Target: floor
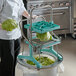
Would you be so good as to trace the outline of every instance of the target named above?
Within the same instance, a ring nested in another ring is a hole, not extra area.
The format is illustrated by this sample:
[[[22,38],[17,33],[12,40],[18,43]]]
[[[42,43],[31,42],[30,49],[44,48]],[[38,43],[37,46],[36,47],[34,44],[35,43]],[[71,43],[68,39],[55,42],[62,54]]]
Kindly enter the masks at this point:
[[[60,71],[59,76],[76,76],[76,40],[75,40],[69,36],[65,37],[67,38],[62,38],[61,44],[58,45],[58,52],[60,52],[63,56],[64,59],[62,63],[63,63],[64,67],[64,72],[63,73],[61,72]],[[23,76],[23,75],[22,71],[18,68],[18,66],[17,64],[16,71],[16,76]],[[25,48],[29,49],[27,47],[27,46]]]

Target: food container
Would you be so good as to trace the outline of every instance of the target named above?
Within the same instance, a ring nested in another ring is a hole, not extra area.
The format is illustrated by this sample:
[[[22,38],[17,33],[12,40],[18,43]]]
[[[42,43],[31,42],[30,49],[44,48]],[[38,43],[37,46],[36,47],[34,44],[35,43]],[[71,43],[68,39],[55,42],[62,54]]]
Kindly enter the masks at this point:
[[[61,62],[59,61],[58,61],[56,57],[51,55],[41,54],[40,56],[42,56],[50,58],[51,60],[56,61],[52,64],[47,66],[45,66],[40,69],[39,70],[35,68],[35,65],[33,65],[25,64],[28,66],[25,67],[19,64],[20,70],[21,68],[23,72],[23,76],[58,76],[58,72],[57,68],[59,63]],[[38,56],[39,55],[36,55],[34,56]],[[29,66],[29,68],[26,67]],[[31,66],[32,66],[32,67],[31,68]],[[34,67],[34,68],[33,69],[33,67]]]

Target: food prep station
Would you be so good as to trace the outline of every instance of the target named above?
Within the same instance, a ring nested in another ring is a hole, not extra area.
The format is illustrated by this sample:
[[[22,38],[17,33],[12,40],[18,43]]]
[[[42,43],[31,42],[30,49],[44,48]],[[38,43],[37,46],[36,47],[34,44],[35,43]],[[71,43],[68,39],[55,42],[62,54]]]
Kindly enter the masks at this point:
[[[33,73],[34,76],[38,76],[38,75],[42,76],[42,72],[44,74],[41,70],[45,70],[45,72],[47,68],[48,71],[46,72],[49,72],[49,76],[51,75],[54,76],[58,76],[57,68],[58,64],[60,64],[63,60],[63,59],[62,55],[57,52],[59,51],[55,51],[53,47],[55,45],[59,44],[61,41],[59,37],[52,31],[60,28],[60,26],[54,23],[53,18],[53,10],[51,6],[49,5],[45,5],[47,6],[31,7],[29,13],[30,11],[30,16],[31,18],[29,19],[25,19],[20,22],[20,24],[24,21],[29,21],[29,24],[26,24],[25,23],[24,28],[28,29],[29,35],[30,36],[26,38],[26,35],[25,37],[24,33],[22,29],[24,29],[20,26],[22,33],[22,34],[24,38],[25,43],[29,45],[29,55],[24,55],[23,53],[19,55],[18,56],[18,60],[19,64],[21,64],[23,66],[33,70],[34,68],[34,70],[38,70],[39,73],[35,74]],[[42,19],[38,19],[38,22],[36,18],[33,22],[32,16],[34,11],[38,10],[36,11],[40,10],[38,11],[42,10],[43,11],[50,10],[50,18],[49,23],[45,18],[45,17],[40,14],[38,14],[38,18],[40,18]],[[51,58],[55,61],[54,63],[47,66],[42,66],[34,57],[34,56],[38,56],[40,59],[43,55],[43,57],[47,57]],[[51,33],[52,38],[51,40],[41,41],[38,37],[37,39],[37,35],[33,36],[32,34],[33,32],[38,33],[42,35],[47,32],[49,32],[50,35]],[[27,60],[29,60],[35,63],[37,65],[35,66],[34,66],[27,64]],[[49,68],[51,70],[51,74],[49,70]],[[29,76],[29,74],[25,75],[28,76]]]

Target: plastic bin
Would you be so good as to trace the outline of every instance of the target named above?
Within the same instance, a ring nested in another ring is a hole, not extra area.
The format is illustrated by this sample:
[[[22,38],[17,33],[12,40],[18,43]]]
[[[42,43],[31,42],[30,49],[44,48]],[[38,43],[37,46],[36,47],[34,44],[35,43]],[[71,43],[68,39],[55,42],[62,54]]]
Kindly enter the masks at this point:
[[[50,66],[47,66],[45,68],[42,68],[43,69],[37,70],[38,69],[30,68],[30,69],[22,65],[18,64],[18,68],[20,68],[23,71],[23,76],[58,76],[58,64],[61,63],[62,61],[57,62],[57,60],[55,58],[53,58],[53,56],[50,57],[51,56],[45,55],[45,56],[48,56],[50,59],[53,59],[56,60],[56,61],[51,68]],[[46,68],[47,67],[47,68]]]

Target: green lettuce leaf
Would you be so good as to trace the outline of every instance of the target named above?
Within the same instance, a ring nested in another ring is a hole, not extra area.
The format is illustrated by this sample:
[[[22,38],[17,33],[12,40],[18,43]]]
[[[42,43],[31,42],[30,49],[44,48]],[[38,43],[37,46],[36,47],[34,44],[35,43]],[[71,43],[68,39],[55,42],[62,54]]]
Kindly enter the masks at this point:
[[[5,20],[2,24],[2,29],[7,31],[11,31],[16,28],[18,27],[18,26],[15,20],[11,19],[9,19]]]
[[[48,32],[44,33],[41,33],[43,34],[37,33],[36,34],[37,38],[41,40],[39,41],[45,41],[52,40],[52,35]]]

